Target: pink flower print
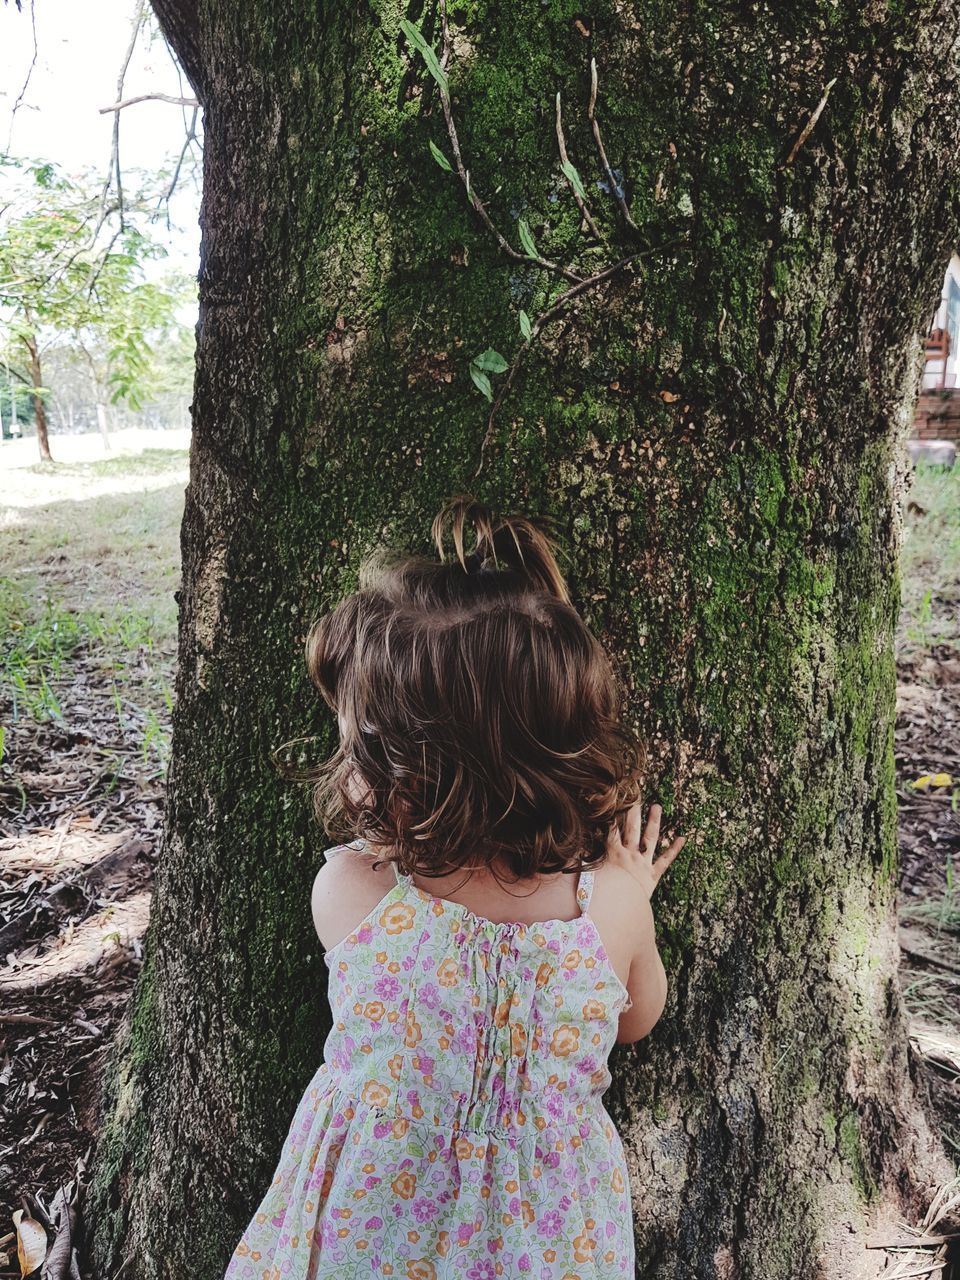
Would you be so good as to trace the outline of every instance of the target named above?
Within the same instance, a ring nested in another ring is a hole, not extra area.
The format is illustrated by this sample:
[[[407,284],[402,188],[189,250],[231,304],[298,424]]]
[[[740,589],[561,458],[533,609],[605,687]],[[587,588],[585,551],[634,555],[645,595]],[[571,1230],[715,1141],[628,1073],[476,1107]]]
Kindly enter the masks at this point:
[[[418,1223],[425,1223],[430,1221],[439,1212],[438,1207],[434,1201],[423,1197],[414,1200],[411,1207],[414,1215]]]
[[[496,1280],[496,1272],[494,1264],[488,1258],[477,1262],[468,1269],[466,1273],[468,1280]]]
[[[424,1008],[433,1011],[439,1007],[440,1001],[440,994],[439,989],[435,983],[431,982],[427,982],[419,988],[418,1001]]]
[[[563,1225],[562,1217],[558,1210],[553,1209],[548,1211],[542,1215],[538,1224],[538,1228],[539,1234],[546,1237],[555,1238],[561,1233]]]
[[[374,1230],[378,1229],[384,1225],[384,1221],[381,1217],[374,1215],[365,1222],[364,1225],[365,1230]]]
[[[515,1217],[519,1217],[522,1209],[521,1202],[519,1196],[514,1195],[511,1198],[508,1205],[510,1213]]]
[[[457,1233],[458,1244],[466,1245],[469,1242],[474,1230],[473,1225],[468,1223],[462,1223],[458,1226]]]
[[[569,1210],[572,1204],[571,1198],[565,1194],[561,1199],[559,1203],[559,1208],[561,1212],[565,1212]]]
[[[558,1119],[562,1116],[564,1108],[563,1099],[559,1090],[554,1089],[550,1089],[545,1092],[543,1104],[545,1112],[553,1119]]]
[[[420,1053],[418,1063],[420,1072],[425,1075],[431,1075],[434,1069],[435,1061],[432,1057]]]
[[[525,1274],[530,1272],[532,1268],[531,1260],[529,1254],[525,1252],[526,1253],[521,1254],[517,1261],[518,1271]]]
[[[392,1000],[399,996],[401,989],[401,985],[398,979],[392,975],[385,975],[374,984],[374,992],[383,1000]]]
[[[371,922],[364,922],[357,931],[358,944],[365,944],[369,943],[373,935],[373,928]]]
[[[385,1137],[392,1132],[393,1126],[392,1122],[381,1122],[376,1123],[374,1127],[374,1136],[379,1139]]]

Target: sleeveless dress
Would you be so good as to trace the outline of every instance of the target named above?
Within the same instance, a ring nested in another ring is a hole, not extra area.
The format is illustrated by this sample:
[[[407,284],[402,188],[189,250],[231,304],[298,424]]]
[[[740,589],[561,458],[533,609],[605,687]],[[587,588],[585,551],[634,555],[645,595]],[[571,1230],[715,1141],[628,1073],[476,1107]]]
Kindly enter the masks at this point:
[[[228,1264],[225,1280],[358,1280],[382,1276],[413,1280],[608,1280],[635,1275],[631,1197],[622,1141],[601,1099],[611,1080],[607,1061],[629,993],[613,969],[589,910],[594,872],[582,871],[577,887],[580,917],[529,924],[493,922],[422,889],[394,866],[396,883],[353,932],[325,952],[334,1022],[320,1065],[297,1108],[271,1184]]]

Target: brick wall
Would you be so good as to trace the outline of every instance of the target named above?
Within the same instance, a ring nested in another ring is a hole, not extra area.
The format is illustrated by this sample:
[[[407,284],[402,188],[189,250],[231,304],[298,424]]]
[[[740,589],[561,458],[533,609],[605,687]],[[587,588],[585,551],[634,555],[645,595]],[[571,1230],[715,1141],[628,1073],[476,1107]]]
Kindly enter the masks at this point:
[[[926,392],[920,394],[917,404],[911,438],[925,440],[937,439],[960,442],[960,388],[954,390]]]

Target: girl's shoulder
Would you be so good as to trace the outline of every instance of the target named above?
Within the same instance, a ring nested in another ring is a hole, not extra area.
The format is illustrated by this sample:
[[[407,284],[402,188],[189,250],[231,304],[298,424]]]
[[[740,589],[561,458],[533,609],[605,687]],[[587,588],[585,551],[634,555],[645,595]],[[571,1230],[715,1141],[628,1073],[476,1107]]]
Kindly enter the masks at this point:
[[[351,930],[355,921],[363,920],[397,881],[392,865],[387,862],[377,863],[375,854],[361,840],[333,846],[323,851],[323,863],[314,877],[311,895],[311,908],[314,926],[323,946],[329,949]]]

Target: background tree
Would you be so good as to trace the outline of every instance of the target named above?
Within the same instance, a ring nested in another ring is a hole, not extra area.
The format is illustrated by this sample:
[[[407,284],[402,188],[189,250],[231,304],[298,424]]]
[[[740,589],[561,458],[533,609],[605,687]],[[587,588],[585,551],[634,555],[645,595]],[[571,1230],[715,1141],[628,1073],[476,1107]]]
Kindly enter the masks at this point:
[[[150,281],[143,278],[144,263],[163,255],[164,249],[136,223],[137,204],[129,199],[120,222],[113,221],[119,209],[110,207],[91,183],[62,176],[53,165],[42,163],[25,166],[25,180],[14,194],[0,233],[0,325],[7,347],[18,346],[25,352],[28,375],[34,394],[36,428],[41,459],[51,461],[43,371],[43,350],[68,336],[86,356],[97,395],[98,421],[106,436],[106,402],[124,399],[136,406],[146,385],[151,360],[149,334],[169,331],[188,296],[184,281]],[[103,348],[103,359],[94,359],[93,351]]]
[[[672,1000],[652,1038],[616,1054],[610,1103],[631,1161],[640,1275],[663,1277],[847,1277],[871,1272],[863,1247],[867,1223],[918,1210],[947,1167],[916,1103],[897,976],[893,633],[905,431],[919,372],[918,328],[934,301],[957,223],[957,3],[866,5],[824,0],[788,5],[575,5],[488,1],[454,8],[446,40],[440,12],[379,1],[362,8],[253,0],[153,1],[204,105],[206,138],[199,340],[191,469],[184,522],[178,690],[165,839],[142,979],[115,1065],[89,1214],[100,1275],[218,1277],[275,1161],[293,1105],[319,1058],[328,1018],[307,899],[321,844],[303,790],[280,782],[270,753],[293,734],[330,735],[303,676],[302,643],[310,617],[354,584],[359,557],[380,539],[423,546],[430,516],[450,492],[471,487],[498,506],[553,512],[566,533],[576,599],[621,663],[634,717],[652,745],[651,787],[705,838],[674,869],[659,915]]]

